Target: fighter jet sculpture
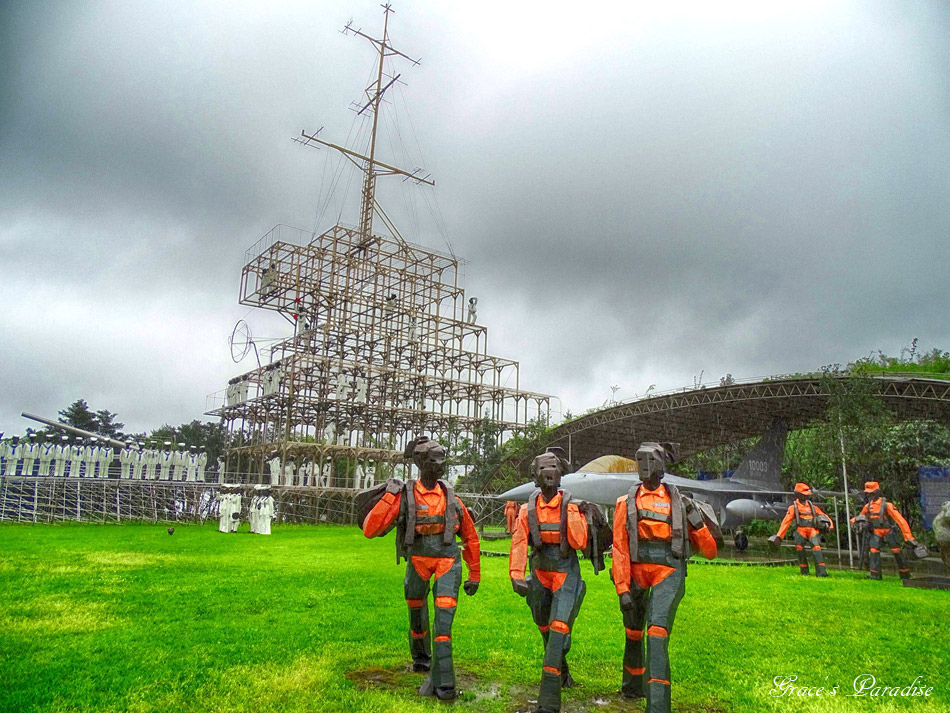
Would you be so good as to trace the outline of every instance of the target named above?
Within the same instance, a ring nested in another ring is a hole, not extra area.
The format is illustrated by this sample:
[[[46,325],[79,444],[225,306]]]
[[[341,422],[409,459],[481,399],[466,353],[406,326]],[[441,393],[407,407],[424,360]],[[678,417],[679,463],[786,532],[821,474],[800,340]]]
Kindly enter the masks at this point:
[[[782,486],[780,477],[783,454],[788,428],[784,420],[777,418],[753,449],[748,454],[731,477],[711,480],[698,480],[667,474],[662,480],[689,494],[693,499],[709,505],[716,515],[721,529],[734,529],[756,518],[780,520],[786,512],[789,494]],[[575,498],[590,501],[606,507],[613,507],[618,497],[625,495],[635,483],[639,483],[635,461],[617,456],[603,456],[583,466],[576,472],[563,477],[561,487],[570,491]],[[534,483],[525,483],[497,496],[499,500],[524,502],[535,489]]]

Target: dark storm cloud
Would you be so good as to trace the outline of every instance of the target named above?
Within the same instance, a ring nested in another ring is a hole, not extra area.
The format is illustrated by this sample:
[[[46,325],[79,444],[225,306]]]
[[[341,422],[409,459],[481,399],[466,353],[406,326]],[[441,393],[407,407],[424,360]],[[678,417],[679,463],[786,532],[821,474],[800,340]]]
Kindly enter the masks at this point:
[[[479,319],[490,327],[490,350],[522,361],[521,387],[558,394],[574,412],[601,403],[617,383],[618,397],[705,380],[806,370],[880,349],[895,354],[916,335],[925,347],[950,345],[945,313],[950,223],[950,103],[948,11],[937,4],[730,4],[675,13],[646,6],[591,7],[560,14],[490,3],[463,10],[439,3],[399,7],[391,25],[396,44],[424,64],[397,66],[408,86],[395,86],[386,115],[407,105],[413,121],[385,128],[380,144],[398,165],[423,166],[438,180],[437,199],[455,249],[468,260],[466,287],[480,298]],[[0,427],[19,430],[18,408],[53,411],[82,396],[140,428],[197,417],[208,394],[240,370],[227,356],[226,334],[246,310],[234,304],[244,250],[277,222],[324,229],[338,217],[355,223],[358,182],[326,154],[292,144],[290,136],[326,125],[324,138],[343,143],[355,120],[347,106],[367,83],[372,49],[336,32],[352,14],[361,28],[379,29],[378,7],[328,2],[273,7],[251,4],[5,3],[0,9],[0,260],[0,361],[6,374]],[[381,181],[380,196],[410,240],[443,248],[441,231],[406,184]],[[332,174],[350,188],[349,203],[324,200]],[[255,328],[273,329],[255,315]]]

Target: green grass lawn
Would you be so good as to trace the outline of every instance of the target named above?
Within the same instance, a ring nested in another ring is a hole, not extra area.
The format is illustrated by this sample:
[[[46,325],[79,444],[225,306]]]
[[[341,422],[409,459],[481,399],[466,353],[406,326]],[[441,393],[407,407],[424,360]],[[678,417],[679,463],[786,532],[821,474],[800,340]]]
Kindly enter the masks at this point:
[[[393,536],[369,542],[356,529],[331,526],[277,526],[272,537],[218,534],[212,526],[178,526],[171,538],[163,525],[0,526],[0,711],[229,711],[435,711],[444,706],[413,694],[422,677],[408,673],[407,614],[402,591],[403,566],[395,566]],[[860,574],[832,571],[830,579],[803,578],[792,568],[719,567],[692,565],[671,640],[674,711],[833,711],[950,710],[950,592],[903,589],[892,572],[884,582],[866,582]],[[453,634],[456,667],[463,691],[457,709],[476,711],[513,711],[527,709],[541,674],[541,641],[523,601],[510,590],[505,557],[484,557],[482,587],[474,598],[461,596]],[[565,710],[641,711],[643,703],[618,700],[623,633],[616,597],[606,572],[595,578],[583,562],[589,592],[575,626],[570,669],[581,686],[565,693]],[[881,685],[908,686],[917,676],[934,689],[930,698],[848,698],[855,676],[872,673]],[[835,698],[770,697],[775,676],[798,676],[798,685],[840,687]],[[486,546],[502,552],[508,543],[495,542]]]

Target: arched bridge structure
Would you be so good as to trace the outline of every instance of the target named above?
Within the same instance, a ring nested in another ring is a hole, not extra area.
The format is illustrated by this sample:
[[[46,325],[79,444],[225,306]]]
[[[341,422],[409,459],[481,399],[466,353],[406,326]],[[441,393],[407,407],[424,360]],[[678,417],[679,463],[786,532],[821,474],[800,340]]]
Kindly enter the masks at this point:
[[[826,381],[816,377],[771,379],[655,395],[603,409],[577,418],[552,430],[549,443],[569,450],[575,467],[608,453],[633,458],[639,444],[644,441],[667,441],[679,444],[677,455],[681,458],[718,446],[763,434],[776,417],[784,417],[790,430],[803,428],[824,415],[830,396]],[[878,393],[899,419],[934,419],[950,424],[950,381],[897,375],[869,376]],[[838,379],[856,378],[844,376]]]

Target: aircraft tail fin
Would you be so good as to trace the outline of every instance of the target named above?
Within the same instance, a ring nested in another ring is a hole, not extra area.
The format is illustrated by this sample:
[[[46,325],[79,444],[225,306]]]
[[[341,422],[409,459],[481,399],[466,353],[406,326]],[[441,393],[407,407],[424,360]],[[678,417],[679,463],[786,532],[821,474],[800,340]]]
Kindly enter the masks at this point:
[[[788,430],[788,426],[783,418],[776,418],[763,436],[742,461],[732,476],[732,481],[739,481],[757,485],[770,490],[781,490],[781,469]]]

